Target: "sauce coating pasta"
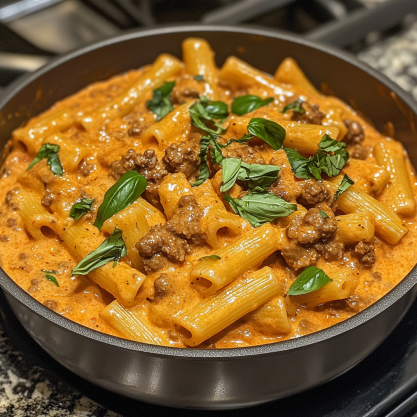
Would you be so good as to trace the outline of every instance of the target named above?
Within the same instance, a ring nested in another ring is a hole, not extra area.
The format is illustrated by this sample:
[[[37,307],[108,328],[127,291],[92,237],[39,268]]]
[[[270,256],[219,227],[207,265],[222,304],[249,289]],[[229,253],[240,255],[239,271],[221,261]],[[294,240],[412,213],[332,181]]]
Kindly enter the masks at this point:
[[[100,332],[145,343],[177,347],[226,348],[251,346],[282,341],[312,333],[346,320],[381,298],[405,277],[417,262],[416,180],[414,170],[401,143],[383,135],[339,99],[319,93],[291,57],[284,60],[273,77],[232,56],[218,69],[210,46],[204,39],[190,38],[183,42],[183,62],[164,53],[152,65],[91,85],[60,102],[13,133],[11,151],[3,165],[0,193],[0,264],[7,274],[34,298],[60,315]]]

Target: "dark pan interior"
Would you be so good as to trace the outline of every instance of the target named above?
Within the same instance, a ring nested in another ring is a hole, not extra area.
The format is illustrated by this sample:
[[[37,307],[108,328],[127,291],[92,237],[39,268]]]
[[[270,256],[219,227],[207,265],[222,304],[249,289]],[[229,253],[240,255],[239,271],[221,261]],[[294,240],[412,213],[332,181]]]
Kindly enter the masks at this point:
[[[31,117],[52,106],[56,101],[76,92],[91,83],[152,62],[161,53],[166,52],[181,57],[181,41],[191,35],[206,38],[216,53],[217,65],[221,65],[228,56],[235,55],[262,70],[273,73],[283,58],[290,56],[296,60],[309,78],[316,86],[339,97],[366,116],[381,131],[386,130],[387,121],[391,123],[395,131],[395,138],[403,142],[408,150],[413,164],[417,167],[417,149],[415,145],[415,127],[417,123],[417,107],[415,102],[401,89],[379,73],[347,54],[330,47],[317,45],[300,38],[267,30],[236,27],[187,26],[166,28],[136,32],[96,44],[57,59],[46,67],[18,81],[0,97],[0,147],[5,145],[13,130]],[[384,310],[409,290],[416,282],[415,270],[388,295],[362,313],[330,329],[295,340],[262,347],[211,352],[194,350],[189,355],[211,357],[264,353],[298,347],[336,335],[364,322]],[[144,346],[138,343],[128,342],[83,328],[49,311],[21,290],[4,275],[0,276],[0,283],[19,300],[41,315],[67,328],[93,338],[113,344],[119,344],[137,350],[145,350],[172,355],[175,349]],[[188,356],[184,351],[180,356]]]

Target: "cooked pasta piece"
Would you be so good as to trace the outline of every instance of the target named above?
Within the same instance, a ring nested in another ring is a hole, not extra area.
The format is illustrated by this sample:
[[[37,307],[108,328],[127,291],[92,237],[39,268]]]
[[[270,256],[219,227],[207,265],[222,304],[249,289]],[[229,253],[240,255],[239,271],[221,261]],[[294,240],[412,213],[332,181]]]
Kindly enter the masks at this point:
[[[194,285],[201,294],[205,296],[210,296],[223,287],[245,272],[258,265],[272,253],[281,248],[283,236],[270,224],[266,224],[260,227],[255,228],[245,233],[233,243],[217,251],[216,254],[221,259],[202,259],[192,270],[190,276]]]
[[[126,306],[130,306],[134,304],[135,297],[140,287],[146,279],[146,275],[122,262],[118,262],[114,267],[112,261],[88,273],[88,276],[97,284],[113,295],[120,303]],[[60,231],[59,235],[63,242],[74,259],[79,262],[85,257],[92,252],[103,242],[104,238],[95,227],[82,221],[71,222]]]
[[[226,229],[235,235],[241,234],[242,230],[241,224],[238,216],[228,212],[225,208],[223,203],[217,195],[213,187],[211,180],[206,180],[203,184],[193,189],[194,194],[199,204],[203,210],[203,217],[200,222],[202,229],[207,233],[207,243],[214,248],[217,248],[221,246],[221,242],[219,241],[218,234],[221,229]]]
[[[322,125],[327,126],[331,126],[336,128],[340,131],[336,139],[340,141],[344,138],[347,132],[347,128],[343,120],[343,109],[339,107],[331,106],[330,108],[326,108],[325,106],[321,108],[325,114],[325,116],[322,121]]]
[[[360,242],[369,242],[373,239],[375,231],[375,219],[374,217],[364,213],[353,213],[349,214],[336,216],[337,226],[338,228],[335,235],[335,241],[341,242],[347,245],[351,245]]]
[[[390,206],[396,213],[404,215],[411,215],[415,213],[416,206],[410,179],[410,175],[406,167],[405,152],[402,144],[396,141],[391,140],[378,143],[374,148],[375,157],[378,163],[386,168],[390,175],[391,180],[386,192],[388,198],[383,201],[390,201]]]
[[[185,69],[188,74],[196,76],[201,76],[206,84],[206,88],[204,95],[208,97],[212,100],[218,100],[217,77],[217,70],[214,59],[214,53],[207,41],[199,38],[188,38],[182,43],[183,57],[185,65]]]
[[[191,119],[189,109],[194,102],[195,101],[190,101],[177,107],[170,113],[161,120],[148,128],[144,133],[141,138],[142,143],[146,145],[153,142],[157,143],[160,149],[164,149],[171,144],[182,141],[186,141],[191,130]]]
[[[138,314],[137,315],[121,305],[116,300],[111,303],[100,313],[100,317],[112,327],[118,331],[124,338],[135,341],[149,344],[160,345],[162,346],[167,344],[167,339],[163,333],[156,331],[155,327],[149,325],[145,319]]]
[[[151,204],[142,198],[138,198],[134,204],[138,207],[138,211],[142,212],[146,219],[150,228],[158,224],[165,223],[166,219],[165,215]]]
[[[190,310],[175,317],[174,321],[179,331],[183,336],[185,343],[190,346],[196,346],[214,335],[236,321],[241,317],[257,308],[281,292],[281,285],[271,268],[265,267],[243,278],[238,280],[218,293],[201,301]]]
[[[109,102],[103,105],[97,109],[78,118],[78,122],[88,131],[90,131],[97,126],[117,117],[123,117],[134,109],[143,99],[145,94],[163,85],[164,81],[178,73],[182,68],[181,62],[173,56],[166,54],[161,54],[149,69],[125,91],[117,96]]]
[[[193,193],[191,185],[183,173],[176,173],[174,174],[169,174],[165,177],[160,186],[158,191],[159,193],[161,203],[164,208],[165,215],[169,219],[173,216],[175,212],[178,207],[181,197],[187,195],[193,195]]]
[[[37,192],[39,195],[43,195],[45,192],[45,185],[42,181],[38,171],[34,174],[33,170],[30,172],[25,170],[22,174],[21,173],[17,179],[19,183],[23,185],[28,189],[30,189]]]

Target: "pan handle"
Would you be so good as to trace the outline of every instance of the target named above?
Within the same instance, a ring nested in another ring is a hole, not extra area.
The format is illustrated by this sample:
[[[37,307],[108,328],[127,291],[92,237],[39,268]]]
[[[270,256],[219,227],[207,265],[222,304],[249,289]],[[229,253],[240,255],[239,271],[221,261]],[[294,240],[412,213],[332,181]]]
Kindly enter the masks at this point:
[[[406,15],[417,11],[417,0],[388,0],[372,8],[362,8],[352,12],[346,18],[325,24],[307,33],[306,37],[311,40],[327,43],[340,47],[346,47],[360,40],[370,33],[376,31],[382,31],[391,28],[400,23]]]

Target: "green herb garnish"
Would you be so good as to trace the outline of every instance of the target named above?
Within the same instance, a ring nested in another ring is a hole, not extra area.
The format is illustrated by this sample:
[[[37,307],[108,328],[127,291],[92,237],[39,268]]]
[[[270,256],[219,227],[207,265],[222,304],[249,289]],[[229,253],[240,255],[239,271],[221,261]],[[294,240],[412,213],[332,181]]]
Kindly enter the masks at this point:
[[[209,145],[211,140],[210,136],[204,136],[201,138],[200,145],[200,151],[199,155],[200,159],[200,171],[199,176],[196,182],[192,184],[193,187],[201,185],[206,179],[208,179],[210,174],[209,169],[207,162],[207,154]]]
[[[46,275],[46,279],[52,282],[58,287],[59,287],[59,284],[57,280],[54,276],[47,274]]]
[[[320,269],[314,266],[309,266],[304,270],[292,284],[288,292],[288,296],[293,296],[305,294],[312,292],[319,289],[328,283],[334,281],[328,277],[326,273]]]
[[[335,194],[334,199],[336,199],[347,190],[350,186],[354,184],[354,181],[346,174],[345,174]]]
[[[175,85],[175,81],[171,82],[167,82],[162,86],[154,90],[153,91],[153,99],[146,102],[146,107],[156,115],[156,121],[160,120],[173,110],[173,106],[170,100],[170,95]]]
[[[319,211],[321,217],[325,219],[330,217],[322,210]]]
[[[89,254],[82,260],[79,263],[71,272],[72,275],[86,275],[92,271],[110,262],[113,262],[113,268],[117,265],[118,260],[127,255],[127,250],[122,235],[122,230],[115,228],[112,234],[95,250]]]
[[[220,256],[216,255],[207,255],[209,256],[205,256],[201,258],[199,258],[200,261],[206,259],[213,259],[220,260],[221,258]]]
[[[272,121],[266,119],[260,118],[252,118],[247,127],[249,134],[238,140],[246,142],[256,136],[261,139],[268,144],[275,150],[281,149],[286,133],[284,128],[278,124]]]
[[[91,211],[94,200],[88,199],[83,199],[73,205],[70,212],[70,217],[74,219],[75,220],[77,220],[90,211]]]
[[[194,78],[196,81],[206,82],[203,75],[195,75]]]
[[[63,169],[60,161],[58,155],[60,148],[57,144],[43,144],[36,156],[30,164],[27,169],[28,172],[32,167],[43,159],[47,159],[47,163],[51,170],[54,175],[63,176]]]
[[[100,230],[106,220],[127,207],[132,203],[145,191],[147,184],[146,178],[142,175],[135,171],[131,171],[124,174],[105,194],[104,199],[97,212],[97,216],[94,225]]]
[[[219,101],[211,101],[206,97],[200,97],[200,102],[197,102],[190,107],[190,114],[193,125],[198,128],[208,133],[213,136],[217,136],[227,130],[220,125],[228,115],[228,108],[226,103]]]
[[[303,107],[302,108],[303,101],[301,100],[297,100],[285,106],[281,112],[282,113],[286,113],[286,111],[290,110],[290,109],[301,114],[305,114],[305,111]]]
[[[259,97],[254,95],[247,95],[236,98],[233,102],[231,108],[232,113],[236,114],[240,116],[253,111],[263,106],[266,106],[274,100],[272,97],[263,100]]]

